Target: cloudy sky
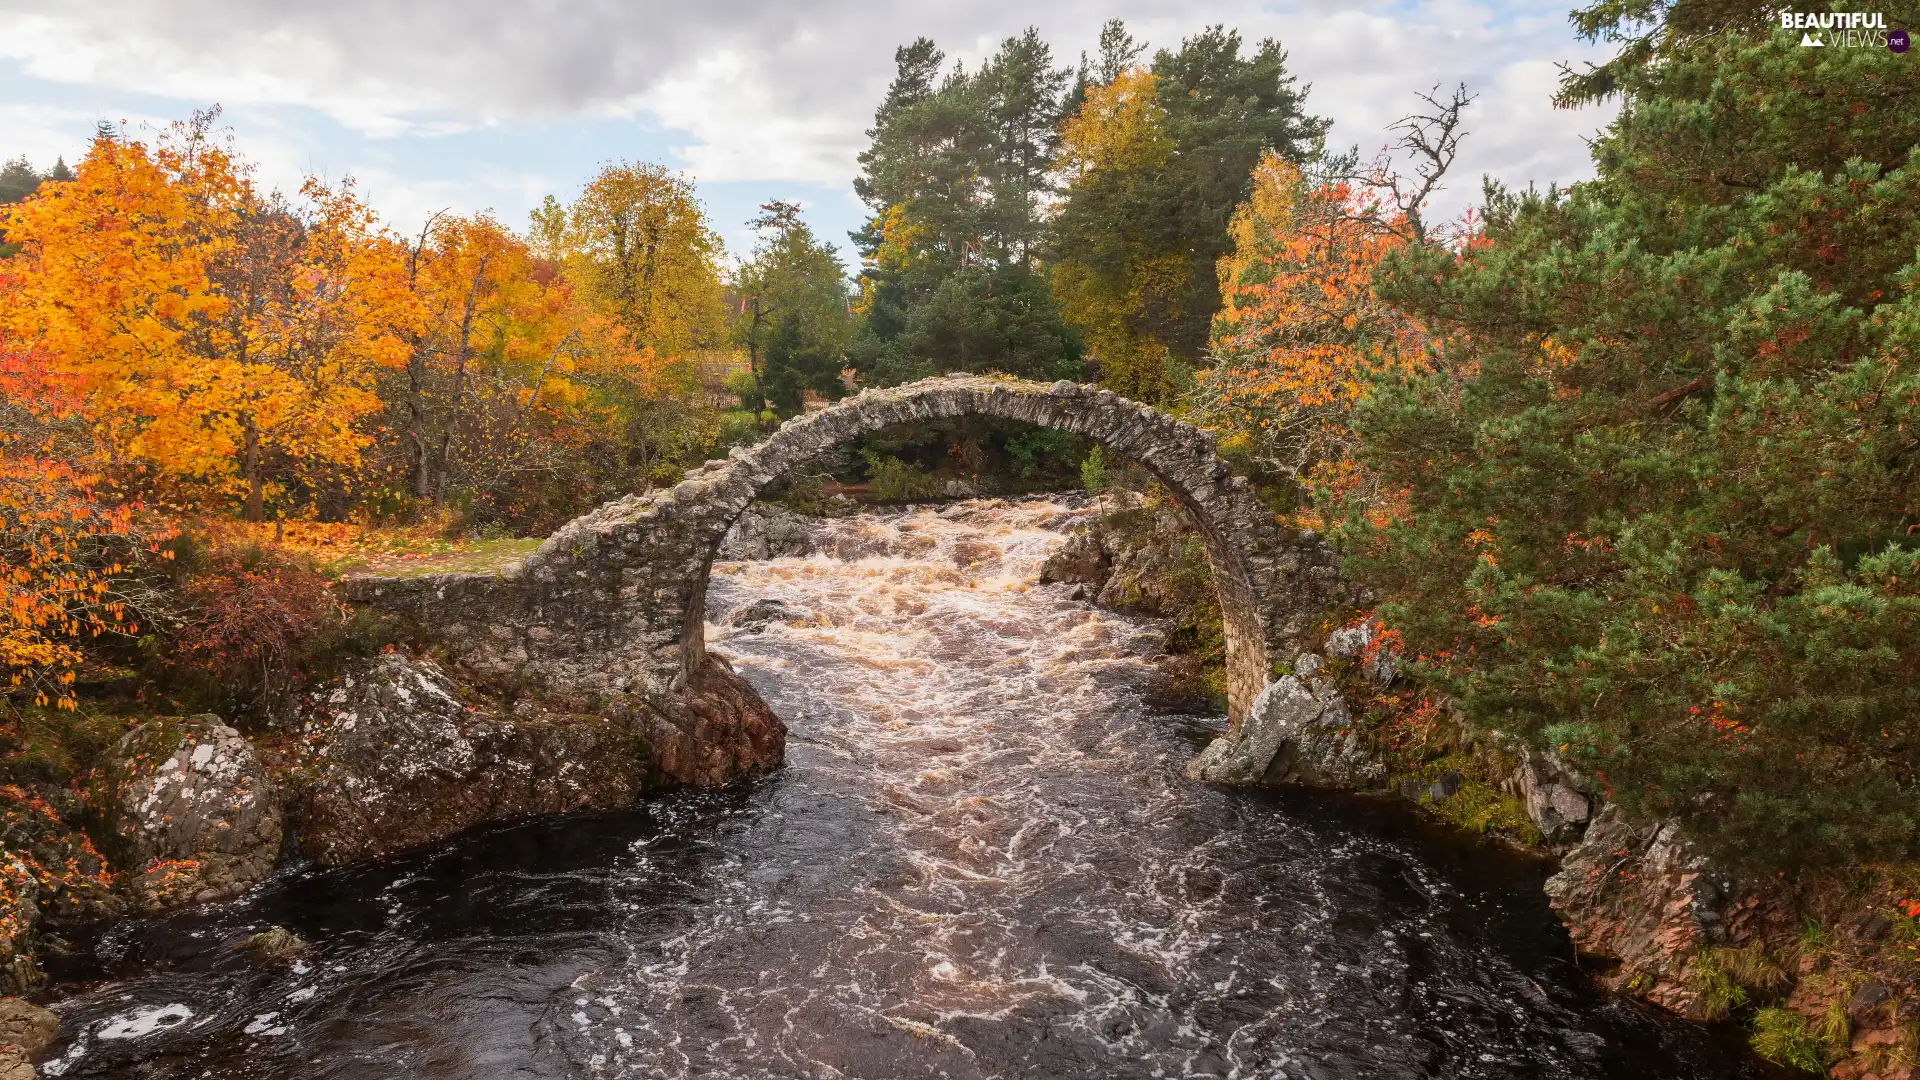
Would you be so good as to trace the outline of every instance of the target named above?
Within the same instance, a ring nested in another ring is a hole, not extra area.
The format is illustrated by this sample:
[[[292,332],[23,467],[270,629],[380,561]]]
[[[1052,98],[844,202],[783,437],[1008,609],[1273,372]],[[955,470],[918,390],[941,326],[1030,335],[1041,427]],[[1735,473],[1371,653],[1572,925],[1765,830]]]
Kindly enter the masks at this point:
[[[1124,17],[1137,37],[1160,47],[1215,21],[1238,29],[1248,41],[1273,36],[1289,50],[1293,71],[1312,86],[1309,108],[1334,120],[1333,141],[1374,152],[1419,90],[1464,80],[1479,96],[1447,209],[1464,204],[1485,172],[1515,183],[1577,180],[1589,174],[1584,140],[1608,119],[1603,111],[1555,112],[1549,102],[1557,65],[1595,55],[1569,32],[1566,0],[1418,0],[1317,3],[1301,0],[429,0],[0,0],[0,158],[25,154],[38,167],[79,156],[99,119],[155,127],[216,102],[264,181],[291,188],[302,174],[354,178],[391,223],[403,230],[436,209],[490,210],[517,226],[545,193],[568,197],[604,160],[652,159],[691,173],[729,246],[746,247],[745,220],[769,197],[800,201],[821,233],[842,244],[863,213],[849,186],[872,112],[891,76],[894,46],[924,34],[971,67],[1003,38],[1034,24],[1066,63],[1090,49],[1105,18]]]

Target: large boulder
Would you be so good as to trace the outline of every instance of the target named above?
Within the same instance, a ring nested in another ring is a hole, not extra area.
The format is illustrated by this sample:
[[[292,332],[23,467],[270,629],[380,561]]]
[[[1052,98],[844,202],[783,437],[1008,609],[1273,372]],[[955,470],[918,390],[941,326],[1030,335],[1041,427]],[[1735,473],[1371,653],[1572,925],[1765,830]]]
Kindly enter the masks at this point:
[[[590,714],[524,696],[511,706],[465,687],[431,660],[390,653],[361,664],[310,696],[299,709],[310,781],[299,824],[301,849],[320,863],[338,865],[439,841],[480,824],[539,814],[625,807],[646,790],[680,784],[712,786],[778,766],[784,751],[785,727],[743,681],[712,656],[688,691],[662,701],[625,704]]]
[[[1379,786],[1386,779],[1386,767],[1372,755],[1356,728],[1333,680],[1319,676],[1318,658],[1307,655],[1295,666],[1300,675],[1286,675],[1268,684],[1255,700],[1239,727],[1211,743],[1187,766],[1188,777],[1198,781],[1238,785],[1269,785],[1292,783],[1323,787],[1365,789]]]
[[[53,1044],[58,1032],[58,1021],[54,1014],[17,998],[0,998],[0,1080],[34,1080],[36,1074],[32,1061]]]
[[[478,824],[534,814],[628,805],[645,786],[647,757],[643,738],[621,719],[547,711],[528,702],[516,711],[463,689],[434,661],[387,653],[359,665],[310,695],[298,708],[310,785],[301,807],[298,831],[302,850],[321,864],[344,864],[442,840]]]
[[[1671,823],[1635,824],[1610,804],[1597,812],[1580,842],[1563,855],[1559,870],[1545,883],[1545,891],[1581,953],[1616,958],[1620,964],[1606,980],[1612,988],[1635,993],[1683,1015],[1701,1017],[1701,996],[1686,968],[1701,947],[1746,944],[1767,925],[1784,921],[1774,908],[1779,901],[1719,872],[1691,849]]]
[[[216,716],[208,714],[184,718],[159,718],[136,727],[115,750],[113,834],[123,858],[134,874],[130,889],[136,902],[146,911],[157,912],[184,904],[231,899],[269,876],[278,863],[284,837],[282,795],[250,743]]]
[[[646,710],[654,773],[660,782],[710,788],[776,769],[783,760],[787,726],[722,657],[708,652],[688,691]]]
[[[1075,584],[1091,586],[1096,590],[1105,584],[1112,571],[1112,559],[1103,542],[1104,532],[1096,526],[1072,534],[1054,550],[1042,566],[1039,576],[1042,582]]]

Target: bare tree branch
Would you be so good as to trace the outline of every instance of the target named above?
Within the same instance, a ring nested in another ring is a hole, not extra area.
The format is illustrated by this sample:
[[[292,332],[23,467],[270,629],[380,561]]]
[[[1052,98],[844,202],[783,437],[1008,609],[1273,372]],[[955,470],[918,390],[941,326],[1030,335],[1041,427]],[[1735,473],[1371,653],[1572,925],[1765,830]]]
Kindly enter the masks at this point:
[[[1468,132],[1461,127],[1462,112],[1475,99],[1461,82],[1444,102],[1438,96],[1440,85],[1418,96],[1427,108],[1414,111],[1389,127],[1401,135],[1396,147],[1414,158],[1414,175],[1410,178],[1395,173],[1388,175],[1386,185],[1400,214],[1407,221],[1415,243],[1427,243],[1428,229],[1423,217],[1423,209],[1429,199],[1442,188],[1442,181],[1455,159],[1461,142]]]

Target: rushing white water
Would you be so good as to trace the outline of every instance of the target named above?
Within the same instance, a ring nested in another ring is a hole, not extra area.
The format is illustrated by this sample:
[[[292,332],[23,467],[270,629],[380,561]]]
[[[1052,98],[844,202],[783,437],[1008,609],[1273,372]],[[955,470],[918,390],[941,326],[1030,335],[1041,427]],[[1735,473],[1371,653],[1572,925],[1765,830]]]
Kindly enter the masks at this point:
[[[1158,629],[1072,600],[1066,587],[1034,585],[1041,564],[1082,509],[1046,500],[973,502],[865,516],[824,525],[816,556],[716,566],[707,639],[764,692],[793,726],[789,774],[750,834],[726,846],[756,849],[673,934],[635,933],[628,963],[583,981],[575,1057],[607,1076],[735,1077],[948,1076],[1577,1076],[1606,1060],[1608,1044],[1504,958],[1458,954],[1450,922],[1467,899],[1434,870],[1368,835],[1330,834],[1276,813],[1268,804],[1195,788],[1180,768],[1220,720],[1148,716],[1134,692],[1151,676]],[[766,599],[784,605],[780,620],[735,629],[728,616]],[[651,893],[645,857],[631,882]],[[650,924],[656,912],[636,898],[635,915]]]
[[[978,501],[863,515],[822,525],[819,555],[715,567],[707,636],[790,722],[789,763],[779,774],[729,792],[658,797],[633,813],[538,822],[465,838],[409,859],[346,871],[290,874],[246,903],[131,929],[110,951],[141,972],[72,997],[62,1067],[68,1076],[223,1077],[990,1078],[1734,1077],[1763,1075],[1701,1032],[1592,993],[1538,892],[1538,868],[1421,832],[1410,815],[1339,795],[1224,792],[1187,783],[1180,769],[1223,719],[1156,715],[1139,702],[1160,636],[1155,624],[1104,613],[1034,580],[1078,503]],[[231,944],[270,921],[291,926],[314,944],[310,957],[286,972],[239,960]],[[113,1041],[147,1005],[178,1002],[195,1023]],[[734,613],[768,599],[784,605],[772,622],[736,626]]]

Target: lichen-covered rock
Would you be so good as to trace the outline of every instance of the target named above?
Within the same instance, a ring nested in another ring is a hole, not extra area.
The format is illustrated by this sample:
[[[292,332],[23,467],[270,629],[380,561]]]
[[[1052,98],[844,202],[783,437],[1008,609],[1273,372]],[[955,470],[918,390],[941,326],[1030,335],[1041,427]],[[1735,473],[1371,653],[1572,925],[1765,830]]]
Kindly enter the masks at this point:
[[[1342,698],[1331,679],[1287,675],[1268,684],[1255,700],[1243,723],[1205,748],[1187,767],[1188,776],[1197,781],[1239,785],[1295,783],[1315,786],[1360,789],[1374,788],[1386,780],[1386,767],[1372,755],[1354,725]],[[1318,671],[1319,658],[1307,653],[1295,667],[1309,674]]]
[[[524,697],[509,708],[497,699],[465,688],[433,662],[390,653],[363,664],[311,695],[299,710],[309,788],[300,813],[300,847],[319,863],[343,864],[441,840],[477,825],[533,815],[627,806],[643,791],[677,785],[712,787],[777,767],[784,755],[785,727],[753,690],[717,657],[709,656],[690,687],[678,694],[616,702],[598,713],[572,710],[558,704]]]
[[[435,662],[390,653],[361,664],[312,694],[298,708],[310,785],[299,814],[300,848],[318,862],[335,866],[445,839],[478,824],[536,814],[626,806],[648,786],[649,757],[646,737],[624,718],[551,711],[524,700],[511,712],[493,699],[464,690]]]
[[[813,534],[817,521],[779,506],[755,502],[748,506],[730,528],[721,543],[716,557],[725,560],[757,560],[804,556],[814,551]]]
[[[115,751],[113,832],[123,858],[134,875],[131,892],[142,909],[155,913],[184,904],[231,899],[271,875],[278,862],[283,840],[282,795],[249,741],[214,715],[207,714],[184,718],[160,718],[138,726],[124,738]]]
[[[1582,953],[1617,958],[1620,966],[1606,979],[1611,988],[1635,993],[1685,1016],[1700,1017],[1701,994],[1687,977],[1687,965],[1704,945],[1744,945],[1769,914],[1770,899],[1714,871],[1704,858],[1691,851],[1672,824],[1637,826],[1627,821],[1614,806],[1604,807],[1593,819],[1580,843],[1564,854],[1559,871],[1546,881],[1546,893]]]
[[[1359,664],[1362,676],[1379,686],[1388,686],[1398,677],[1397,655],[1384,642],[1376,647],[1374,621],[1369,617],[1353,625],[1342,628],[1329,634],[1325,646],[1325,653],[1332,658]]]
[[[1518,752],[1518,763],[1507,785],[1510,792],[1521,799],[1530,818],[1550,845],[1564,845],[1578,840],[1592,818],[1598,800],[1585,779],[1574,772],[1551,750],[1536,750],[1522,746]]]

